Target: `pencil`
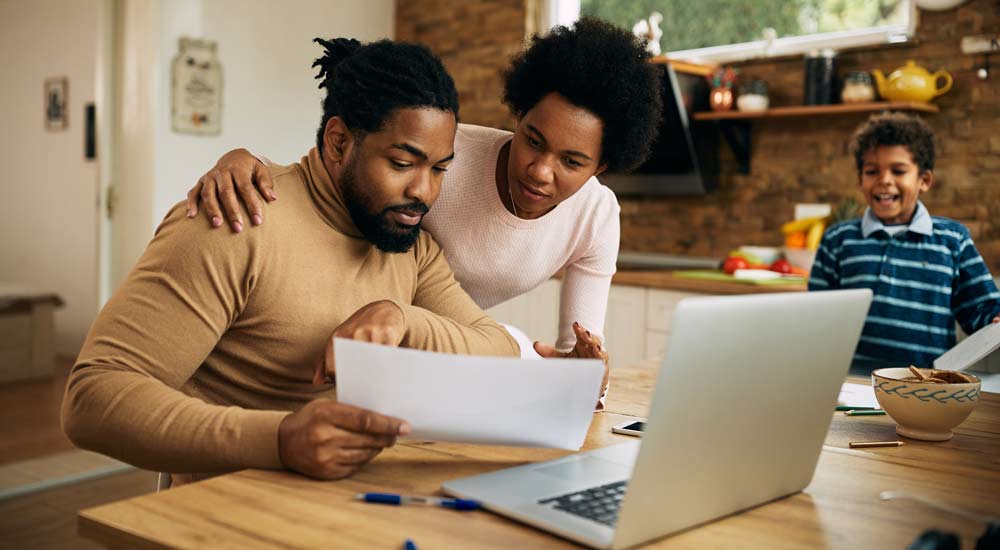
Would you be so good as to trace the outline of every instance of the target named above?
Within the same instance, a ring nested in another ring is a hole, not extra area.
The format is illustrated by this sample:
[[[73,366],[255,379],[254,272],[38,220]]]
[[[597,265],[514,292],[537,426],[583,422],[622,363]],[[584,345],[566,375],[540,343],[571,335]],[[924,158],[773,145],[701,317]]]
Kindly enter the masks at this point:
[[[849,448],[863,448],[886,447],[897,447],[905,444],[901,441],[876,441],[872,442],[849,442]]]
[[[886,415],[886,412],[883,410],[847,410],[844,414],[848,416],[869,416]]]
[[[875,407],[859,406],[858,407],[852,406],[838,406],[834,409],[837,411],[861,410],[875,410]]]

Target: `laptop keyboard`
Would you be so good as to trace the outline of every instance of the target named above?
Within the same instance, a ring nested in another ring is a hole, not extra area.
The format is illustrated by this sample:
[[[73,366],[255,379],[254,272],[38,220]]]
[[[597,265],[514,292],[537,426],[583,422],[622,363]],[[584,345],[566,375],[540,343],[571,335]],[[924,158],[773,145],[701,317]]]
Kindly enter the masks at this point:
[[[539,500],[538,503],[544,505],[552,505],[554,509],[564,511],[612,527],[616,522],[621,502],[625,492],[626,481],[624,480],[592,488],[546,499]]]

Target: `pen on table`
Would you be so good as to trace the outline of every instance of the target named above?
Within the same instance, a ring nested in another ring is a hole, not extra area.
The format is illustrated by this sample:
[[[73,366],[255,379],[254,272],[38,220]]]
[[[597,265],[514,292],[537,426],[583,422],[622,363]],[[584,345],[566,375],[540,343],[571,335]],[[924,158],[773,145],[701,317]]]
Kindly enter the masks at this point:
[[[403,550],[418,550],[416,544],[410,539],[406,539],[403,546]]]
[[[858,406],[837,406],[834,411],[840,411],[861,410],[876,410],[876,407]]]
[[[354,498],[365,502],[394,505],[417,504],[445,507],[461,511],[468,511],[480,509],[481,505],[478,501],[474,500],[455,498],[445,498],[429,496],[412,496],[382,493],[357,493]]]
[[[849,448],[863,448],[886,447],[897,447],[905,444],[901,441],[875,441],[871,442],[849,442]]]
[[[886,412],[883,410],[847,410],[844,414],[848,416],[871,416],[886,415]]]

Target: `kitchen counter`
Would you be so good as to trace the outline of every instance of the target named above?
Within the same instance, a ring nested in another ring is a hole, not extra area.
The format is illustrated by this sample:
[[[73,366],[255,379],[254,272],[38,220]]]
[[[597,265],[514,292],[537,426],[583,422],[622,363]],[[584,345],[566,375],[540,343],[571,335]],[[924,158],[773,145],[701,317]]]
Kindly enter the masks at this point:
[[[718,281],[679,277],[675,276],[673,270],[620,270],[613,276],[612,284],[669,290],[677,290],[716,295],[748,294],[786,292],[801,292],[807,290],[807,285],[803,283],[774,284],[762,285],[738,282]]]

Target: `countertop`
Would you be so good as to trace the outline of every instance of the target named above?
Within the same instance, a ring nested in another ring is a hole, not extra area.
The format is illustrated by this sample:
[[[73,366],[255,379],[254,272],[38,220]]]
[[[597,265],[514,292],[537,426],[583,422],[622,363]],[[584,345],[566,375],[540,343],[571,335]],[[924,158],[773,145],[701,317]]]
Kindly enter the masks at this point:
[[[801,292],[807,290],[807,285],[803,283],[797,283],[759,285],[746,283],[708,280],[678,277],[674,275],[675,271],[671,270],[620,270],[613,276],[612,284],[693,292],[716,295],[769,293],[782,292]]]

